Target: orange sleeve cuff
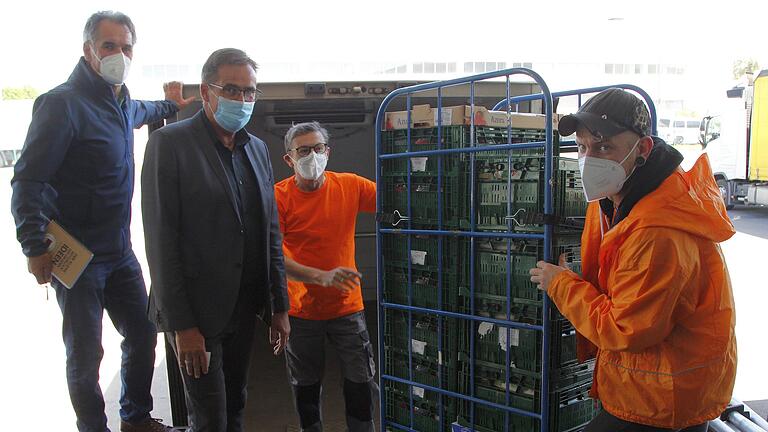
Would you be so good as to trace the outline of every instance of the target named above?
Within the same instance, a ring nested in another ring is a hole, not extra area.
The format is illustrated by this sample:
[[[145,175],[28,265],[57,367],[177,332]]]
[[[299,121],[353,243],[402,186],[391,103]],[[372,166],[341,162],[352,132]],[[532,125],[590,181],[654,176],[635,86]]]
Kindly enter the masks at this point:
[[[571,270],[566,270],[556,275],[552,281],[547,291],[547,293],[552,301],[560,308],[561,305],[565,303],[571,283],[577,280],[580,280],[580,276]]]

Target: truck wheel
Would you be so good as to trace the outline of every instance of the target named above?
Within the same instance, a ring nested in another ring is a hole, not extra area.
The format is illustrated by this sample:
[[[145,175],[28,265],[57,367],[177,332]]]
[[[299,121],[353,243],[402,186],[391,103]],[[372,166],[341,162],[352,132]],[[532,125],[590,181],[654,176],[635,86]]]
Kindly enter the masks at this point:
[[[724,179],[717,179],[717,184],[721,194],[721,196],[725,204],[727,210],[733,209],[735,205],[729,192],[729,188],[728,181]]]

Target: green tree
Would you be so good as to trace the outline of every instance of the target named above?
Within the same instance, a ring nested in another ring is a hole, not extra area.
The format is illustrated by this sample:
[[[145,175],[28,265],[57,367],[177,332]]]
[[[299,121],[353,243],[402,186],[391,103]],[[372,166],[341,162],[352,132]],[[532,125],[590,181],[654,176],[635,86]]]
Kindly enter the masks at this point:
[[[2,88],[2,100],[15,100],[30,99],[34,99],[40,94],[38,90],[30,86],[23,86],[25,87],[20,87]]]
[[[734,79],[738,80],[748,73],[753,73],[760,70],[757,60],[753,59],[741,59],[734,62],[733,67],[733,73]]]

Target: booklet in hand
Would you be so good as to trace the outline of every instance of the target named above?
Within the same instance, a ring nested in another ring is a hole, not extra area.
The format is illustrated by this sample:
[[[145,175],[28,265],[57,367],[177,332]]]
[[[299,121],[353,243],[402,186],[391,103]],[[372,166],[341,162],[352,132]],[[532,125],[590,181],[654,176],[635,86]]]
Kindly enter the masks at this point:
[[[77,281],[93,257],[93,253],[66,231],[59,224],[52,220],[48,225],[46,237],[50,242],[48,250],[52,260],[52,275],[63,284],[66,288],[71,289]]]

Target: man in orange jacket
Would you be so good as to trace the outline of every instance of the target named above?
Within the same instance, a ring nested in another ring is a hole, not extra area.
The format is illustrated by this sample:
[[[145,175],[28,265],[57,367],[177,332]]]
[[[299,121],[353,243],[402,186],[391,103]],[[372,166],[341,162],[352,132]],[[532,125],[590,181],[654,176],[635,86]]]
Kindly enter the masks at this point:
[[[292,331],[286,350],[286,361],[303,432],[322,432],[320,401],[323,375],[326,337],[341,360],[347,425],[350,432],[373,432],[373,391],[377,388],[373,379],[375,371],[372,347],[366,325],[360,284],[362,275],[356,270],[354,237],[357,215],[361,212],[376,212],[376,190],[374,182],[354,174],[324,171],[330,152],[328,131],[316,122],[294,125],[285,136],[285,163],[294,169],[295,175],[276,184],[275,189],[284,247],[290,304],[289,314]]]
[[[706,156],[702,156],[688,173],[679,168],[683,156],[657,137],[651,137],[650,118],[644,102],[626,91],[613,88],[601,92],[585,103],[577,113],[562,118],[558,130],[564,137],[575,132],[584,191],[589,202],[581,252],[583,275],[568,270],[561,256],[560,267],[541,261],[530,272],[532,281],[539,284],[583,338],[581,346],[590,345],[597,358],[591,395],[602,402],[603,411],[587,426],[586,432],[621,431],[697,431],[706,432],[708,420],[718,417],[730,400],[736,372],[735,310],[728,271],[718,243],[729,239],[734,233]]]

